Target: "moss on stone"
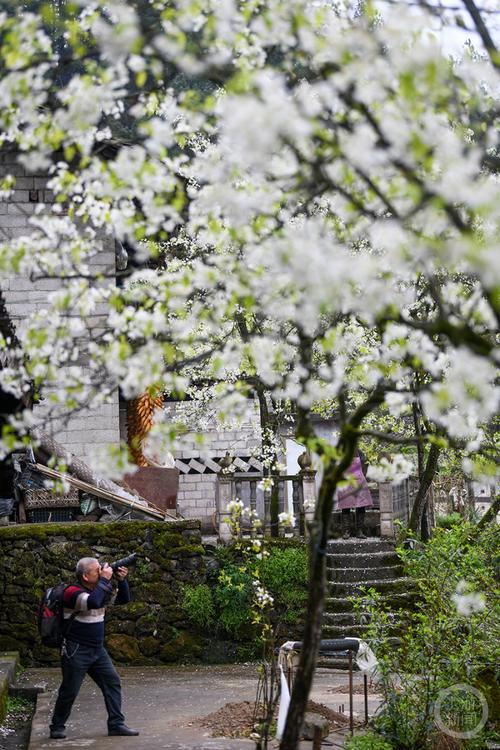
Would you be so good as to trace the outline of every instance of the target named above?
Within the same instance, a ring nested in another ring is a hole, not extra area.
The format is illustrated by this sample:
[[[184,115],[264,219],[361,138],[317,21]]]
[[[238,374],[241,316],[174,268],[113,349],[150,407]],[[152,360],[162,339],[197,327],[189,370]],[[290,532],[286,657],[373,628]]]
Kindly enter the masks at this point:
[[[0,635],[0,651],[21,651],[19,642],[16,638],[6,635]]]
[[[173,603],[176,597],[172,587],[165,583],[156,582],[154,583],[147,583],[141,584],[134,588],[134,595],[143,602],[156,603],[163,605],[168,605]]]
[[[138,620],[136,624],[138,637],[144,637],[152,635],[158,630],[158,614],[152,612],[142,617]]]
[[[141,653],[148,657],[155,656],[160,650],[160,643],[157,637],[150,636],[140,638],[138,642]]]
[[[121,634],[133,636],[135,635],[136,627],[134,621],[122,620],[109,620],[106,626],[106,630],[108,634]]]
[[[203,546],[200,544],[183,544],[182,546],[178,546],[168,551],[169,556],[174,558],[191,556],[204,555],[205,551]]]
[[[201,637],[187,632],[182,632],[174,639],[169,643],[162,647],[159,655],[162,662],[170,663],[180,661],[188,662],[192,661],[196,661],[201,658],[203,650],[203,642]]]
[[[98,556],[109,561],[134,551],[138,552],[143,565],[131,570],[130,581],[133,599],[129,604],[108,608],[108,640],[118,662],[135,664],[158,663],[160,648],[175,642],[167,661],[174,661],[198,658],[200,646],[189,637],[184,642],[182,630],[189,627],[180,603],[180,589],[183,582],[193,585],[204,577],[199,523],[193,520],[169,523],[149,522],[125,522],[118,524],[75,523],[61,524],[30,524],[0,528],[0,637],[4,648],[21,650],[24,665],[58,665],[58,650],[42,647],[36,630],[35,613],[43,591],[49,586],[74,580],[74,566],[79,557]]]
[[[129,635],[123,634],[111,634],[106,639],[106,646],[112,658],[121,663],[128,663],[137,662],[140,658],[140,653],[137,639]]]
[[[133,601],[126,604],[124,604],[111,608],[112,618],[137,620],[149,611],[148,605],[141,601]]]

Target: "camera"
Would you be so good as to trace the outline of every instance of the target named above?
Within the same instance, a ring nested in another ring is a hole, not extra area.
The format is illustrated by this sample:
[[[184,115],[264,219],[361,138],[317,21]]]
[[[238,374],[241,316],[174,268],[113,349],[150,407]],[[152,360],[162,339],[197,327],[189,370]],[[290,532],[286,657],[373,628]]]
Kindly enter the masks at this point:
[[[132,553],[132,554],[111,563],[110,562],[110,566],[115,574],[119,567],[128,567],[136,562],[138,555],[137,553]]]

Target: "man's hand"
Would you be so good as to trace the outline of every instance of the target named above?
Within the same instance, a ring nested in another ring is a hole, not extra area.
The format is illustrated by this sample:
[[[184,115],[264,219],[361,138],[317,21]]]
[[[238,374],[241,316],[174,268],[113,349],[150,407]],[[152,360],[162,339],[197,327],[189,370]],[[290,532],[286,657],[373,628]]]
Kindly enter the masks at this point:
[[[109,581],[112,577],[113,575],[113,571],[111,567],[108,563],[104,563],[101,567],[100,573],[100,577],[105,579]]]
[[[117,578],[121,581],[127,576],[128,572],[128,568],[126,567],[119,567],[116,574]]]

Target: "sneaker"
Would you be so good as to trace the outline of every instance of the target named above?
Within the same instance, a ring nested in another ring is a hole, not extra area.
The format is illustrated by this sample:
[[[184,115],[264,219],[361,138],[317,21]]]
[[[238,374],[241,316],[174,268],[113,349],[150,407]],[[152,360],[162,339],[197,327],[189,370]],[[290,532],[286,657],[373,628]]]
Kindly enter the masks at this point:
[[[135,736],[139,735],[139,731],[131,728],[125,725],[121,725],[116,727],[108,729],[108,736]]]
[[[60,729],[51,729],[50,732],[50,738],[53,739],[65,739],[66,737],[64,730]]]

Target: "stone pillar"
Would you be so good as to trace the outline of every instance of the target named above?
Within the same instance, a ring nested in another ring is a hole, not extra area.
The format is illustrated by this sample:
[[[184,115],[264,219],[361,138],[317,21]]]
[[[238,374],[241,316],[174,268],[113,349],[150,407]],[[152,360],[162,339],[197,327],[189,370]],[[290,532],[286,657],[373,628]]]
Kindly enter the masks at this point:
[[[302,499],[305,524],[305,530],[307,535],[308,524],[313,521],[317,499],[315,479],[316,471],[312,469],[302,469],[300,472],[302,479]]]
[[[219,540],[222,542],[229,542],[231,539],[231,529],[229,521],[230,516],[227,507],[232,498],[232,481],[229,475],[219,474],[217,478],[217,524]]]
[[[380,532],[381,538],[388,538],[393,539],[395,535],[394,530],[393,490],[392,484],[388,482],[379,483],[380,524]]]

